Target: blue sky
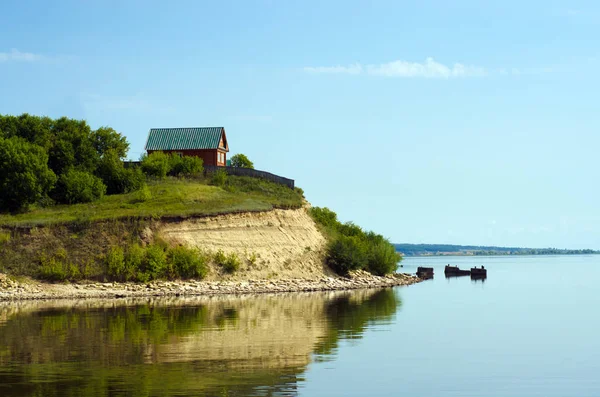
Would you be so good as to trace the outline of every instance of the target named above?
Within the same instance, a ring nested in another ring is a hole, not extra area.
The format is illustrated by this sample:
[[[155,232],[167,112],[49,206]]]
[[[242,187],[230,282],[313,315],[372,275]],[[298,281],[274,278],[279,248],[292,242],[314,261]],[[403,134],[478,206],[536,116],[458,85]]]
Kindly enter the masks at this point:
[[[258,168],[295,179],[314,205],[331,207],[342,218],[383,234],[395,242],[472,244],[600,249],[600,198],[598,152],[600,145],[600,44],[600,4],[594,1],[324,1],[43,1],[1,1],[0,7],[0,113],[63,116],[86,119],[95,128],[106,124],[125,134],[131,143],[130,158],[139,158],[150,127],[225,126],[232,154],[242,152],[249,156]]]

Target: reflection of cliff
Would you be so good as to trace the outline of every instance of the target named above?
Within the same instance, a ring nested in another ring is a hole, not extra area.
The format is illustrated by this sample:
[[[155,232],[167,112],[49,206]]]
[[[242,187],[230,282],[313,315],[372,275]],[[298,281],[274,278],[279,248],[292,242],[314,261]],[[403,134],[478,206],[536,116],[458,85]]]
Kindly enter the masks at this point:
[[[298,379],[314,352],[330,356],[341,337],[359,338],[368,323],[389,319],[397,309],[398,299],[392,290],[228,297],[201,297],[183,300],[157,301],[133,301],[121,306],[112,301],[62,302],[57,306],[47,302],[22,302],[17,305],[0,304],[0,396],[31,395],[55,395],[58,388],[72,395],[87,395],[90,390],[117,388],[130,391],[133,395],[152,394],[215,395],[227,390],[228,395],[246,395],[252,389],[287,391],[293,395]]]
[[[276,296],[245,297],[233,300],[224,300],[218,303],[204,306],[206,323],[201,332],[170,339],[167,343],[152,345],[153,349],[146,352],[145,362],[172,362],[206,360],[225,360],[229,367],[259,367],[263,368],[304,366],[308,364],[314,346],[327,331],[323,323],[324,313],[324,302],[328,297],[323,294],[308,294],[301,296],[287,294]]]

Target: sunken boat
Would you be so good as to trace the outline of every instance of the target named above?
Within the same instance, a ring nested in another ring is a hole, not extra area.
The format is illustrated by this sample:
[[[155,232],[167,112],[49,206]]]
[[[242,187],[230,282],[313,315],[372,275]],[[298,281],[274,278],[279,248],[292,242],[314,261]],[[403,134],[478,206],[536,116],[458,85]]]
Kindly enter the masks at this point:
[[[471,270],[465,270],[458,268],[460,267],[454,266],[446,265],[444,271],[446,277],[450,277],[467,276],[471,274]]]
[[[421,278],[422,279],[432,279],[434,274],[434,269],[431,267],[418,267],[416,273],[417,277]]]
[[[471,268],[470,273],[471,271],[471,278],[474,279],[485,279],[487,276],[487,269],[484,268],[484,266],[479,267],[481,268],[474,267],[476,268]]]

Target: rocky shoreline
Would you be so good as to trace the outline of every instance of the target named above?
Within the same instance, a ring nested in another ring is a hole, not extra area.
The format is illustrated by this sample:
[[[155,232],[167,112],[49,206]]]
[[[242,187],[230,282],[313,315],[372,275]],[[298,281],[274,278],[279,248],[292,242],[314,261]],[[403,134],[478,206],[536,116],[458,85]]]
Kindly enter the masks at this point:
[[[23,300],[103,298],[122,298],[160,296],[190,296],[236,294],[254,294],[284,292],[330,291],[389,287],[410,285],[422,281],[414,275],[398,273],[382,277],[372,275],[362,271],[351,274],[349,278],[339,277],[322,277],[318,279],[279,279],[232,281],[197,281],[193,280],[179,281],[154,281],[146,284],[134,283],[95,283],[53,284],[40,282],[33,280],[21,280],[0,274],[0,301]]]

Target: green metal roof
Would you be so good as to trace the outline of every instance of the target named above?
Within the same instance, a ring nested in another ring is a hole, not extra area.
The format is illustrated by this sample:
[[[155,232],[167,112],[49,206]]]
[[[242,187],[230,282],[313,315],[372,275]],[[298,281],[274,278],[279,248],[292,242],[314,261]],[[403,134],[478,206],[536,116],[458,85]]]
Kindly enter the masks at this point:
[[[201,149],[217,149],[222,135],[224,131],[224,127],[202,127],[200,128],[156,128],[150,130],[146,144],[145,150],[178,150]]]

